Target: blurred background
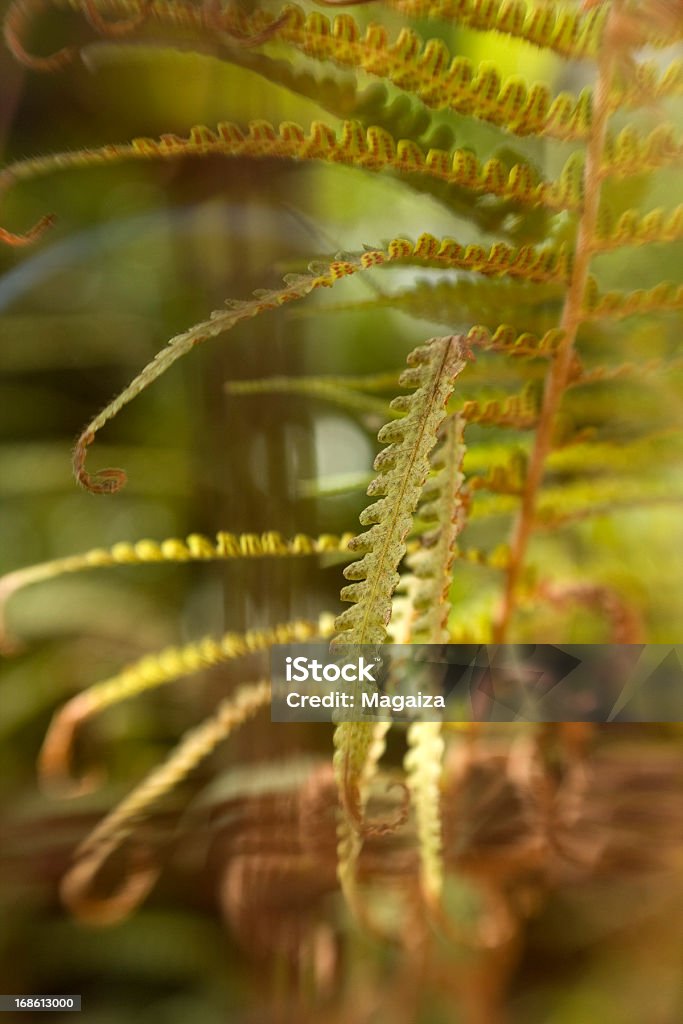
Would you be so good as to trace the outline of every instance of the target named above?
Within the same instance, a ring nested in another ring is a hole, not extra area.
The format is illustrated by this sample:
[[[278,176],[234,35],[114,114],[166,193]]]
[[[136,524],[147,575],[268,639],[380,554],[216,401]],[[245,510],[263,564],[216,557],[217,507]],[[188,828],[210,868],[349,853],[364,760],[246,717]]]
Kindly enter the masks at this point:
[[[78,763],[107,767],[104,787],[72,803],[40,795],[35,762],[51,716],[69,697],[147,653],[198,638],[337,611],[342,562],[326,558],[124,567],[53,580],[15,596],[8,622],[22,649],[0,664],[0,990],[7,993],[82,993],[88,1024],[120,1021],[268,1024],[279,1021],[523,1024],[677,1024],[683,1017],[683,822],[683,755],[677,726],[603,727],[586,740],[595,780],[588,791],[567,747],[551,735],[541,750],[546,769],[577,780],[549,826],[540,797],[523,777],[525,730],[485,729],[471,748],[455,733],[447,773],[449,907],[458,935],[411,930],[413,861],[398,836],[369,844],[362,867],[370,905],[399,942],[357,932],[335,884],[335,798],[329,775],[332,730],[325,726],[271,726],[265,714],[231,739],[144,826],[164,869],[153,894],[127,922],[97,930],[71,919],[56,891],[75,846],[97,822],[219,699],[258,667],[240,664],[202,672],[110,710],[82,731]],[[444,330],[443,319],[408,315],[378,301],[378,291],[415,283],[413,270],[349,281],[304,309],[269,312],[204,345],[176,365],[102,431],[90,455],[91,466],[125,466],[129,485],[114,497],[79,491],[70,474],[70,450],[81,427],[173,336],[233,299],[270,287],[314,258],[427,231],[469,242],[482,236],[449,205],[391,178],[345,168],[205,157],[64,171],[23,184],[2,197],[1,225],[19,231],[48,211],[58,223],[34,248],[0,251],[0,571],[127,540],[247,531],[315,534],[355,530],[382,421],[380,412],[357,412],[297,394],[226,392],[225,384],[272,376],[372,374],[398,370],[415,344]],[[36,75],[0,52],[0,149],[5,164],[24,157],[172,132],[185,137],[193,124],[264,117],[307,124],[322,115],[319,106],[217,56],[118,46],[89,39],[83,56],[57,75]],[[643,639],[670,644],[680,639],[683,535],[677,504],[646,508],[579,521],[570,532],[539,537],[533,561],[580,579],[585,565],[639,609]],[[665,431],[658,477],[680,481],[680,370],[651,388],[637,380],[570,409],[571,427],[594,422],[626,442],[642,417]],[[547,56],[469,33],[443,35],[472,59],[496,58],[506,71],[580,88],[586,69],[556,66]],[[520,639],[604,641],[604,621],[580,602],[562,614],[549,603],[526,612],[517,626]],[[453,586],[476,638],[484,640],[501,581],[494,570],[464,565]],[[672,246],[646,264],[624,256],[604,269],[606,284],[626,288],[669,275],[681,251]],[[640,322],[624,355],[669,356],[680,342],[680,322]],[[505,540],[511,514],[504,509],[471,525],[463,544],[488,549]],[[45,53],[73,29],[67,15],[45,18],[30,43]],[[486,156],[498,142],[491,129],[462,122],[456,138]],[[397,772],[405,745],[400,732],[388,745],[388,773]],[[556,157],[536,142],[532,158],[550,174]],[[369,308],[332,314],[322,307],[333,302],[368,303]],[[496,443],[497,433],[472,427],[470,441]],[[490,915],[500,929],[492,939],[480,925]]]

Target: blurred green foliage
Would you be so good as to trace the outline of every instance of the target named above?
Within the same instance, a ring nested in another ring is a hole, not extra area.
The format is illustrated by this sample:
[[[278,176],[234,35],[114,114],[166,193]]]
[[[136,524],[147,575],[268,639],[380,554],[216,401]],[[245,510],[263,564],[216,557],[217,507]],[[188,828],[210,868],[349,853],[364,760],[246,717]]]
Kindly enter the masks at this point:
[[[129,485],[113,497],[77,491],[69,473],[70,448],[79,429],[172,337],[232,297],[246,297],[314,258],[424,231],[479,242],[483,233],[452,203],[387,176],[349,168],[206,158],[72,170],[22,184],[3,197],[2,224],[27,224],[49,210],[59,215],[55,228],[33,249],[0,251],[0,368],[0,562],[3,571],[127,539],[232,531],[339,532],[353,528],[364,502],[362,488],[326,493],[326,481],[338,475],[367,476],[376,447],[377,419],[299,395],[226,393],[224,383],[274,376],[359,375],[398,369],[417,342],[444,329],[444,316],[381,305],[376,296],[414,287],[424,274],[412,268],[375,272],[312,301],[312,315],[272,311],[199,349],[131,405],[98,442],[97,464],[127,466]],[[680,782],[680,733],[644,728],[612,739],[625,762],[662,772],[664,797],[650,834],[638,833],[640,804],[629,820],[636,844],[659,843],[663,818],[674,834],[675,883],[659,877],[562,878],[531,915],[525,946],[482,957],[439,939],[437,965],[426,982],[417,959],[353,934],[336,893],[323,900],[335,965],[326,997],[310,1006],[281,957],[254,956],[222,922],[218,891],[227,848],[196,794],[215,775],[246,766],[269,793],[274,784],[264,765],[285,765],[306,750],[327,757],[330,735],[326,728],[257,724],[211,760],[155,822],[169,846],[167,870],[148,905],[113,930],[93,932],[64,915],[56,888],[74,847],[100,816],[242,677],[236,668],[213,670],[116,709],[85,730],[78,758],[108,765],[106,788],[70,806],[37,795],[34,764],[51,714],[71,696],[149,651],[193,638],[338,610],[339,562],[309,562],[125,567],[55,580],[16,596],[10,626],[27,646],[2,665],[0,731],[3,852],[0,856],[0,990],[7,992],[82,992],[88,1024],[133,1020],[164,1022],[359,1021],[493,1024],[483,992],[499,986],[512,1024],[675,1024],[683,1014],[680,962],[680,805],[670,796]],[[185,137],[192,125],[257,118],[306,124],[321,116],[321,107],[248,69],[252,51],[191,53],[99,41],[59,75],[36,76],[0,55],[0,142],[6,163],[32,155],[172,132]],[[532,548],[532,566],[572,581],[589,574],[639,610],[649,642],[677,642],[682,611],[683,533],[678,504],[638,507],[538,533]],[[570,393],[564,411],[567,438],[587,429],[619,451],[648,423],[650,433],[680,430],[681,369],[676,365],[667,377],[642,377]],[[578,91],[586,70],[505,38],[418,22],[427,35],[441,34],[455,52]],[[611,326],[588,338],[590,366],[605,363],[619,343],[623,362],[673,357],[680,346],[680,319],[643,317],[625,339]],[[574,606],[564,618],[550,603],[522,607],[515,633],[520,640],[604,641],[604,625],[591,609]],[[652,287],[679,265],[680,244],[599,257],[602,287]],[[497,571],[462,563],[453,582],[452,601],[478,627],[489,620],[501,586]],[[612,189],[617,205],[666,205],[681,178],[679,169]],[[476,120],[436,113],[431,121],[485,158],[500,147],[499,131]],[[501,503],[470,522],[462,544],[488,550],[505,538],[514,505]],[[681,460],[675,455],[643,466],[643,480],[677,488]],[[35,48],[45,52],[72,27],[62,11],[36,30]],[[472,884],[456,875],[447,896],[465,922],[478,898]],[[509,431],[472,425],[466,439],[470,449],[507,447]],[[532,138],[523,151],[550,177],[562,166],[551,145]],[[513,369],[480,388],[489,398],[516,392],[526,377]],[[264,816],[265,849],[277,851],[279,821]],[[337,86],[353,89],[353,72],[329,72]],[[596,481],[622,480],[608,465],[595,467]],[[572,484],[574,472],[554,469],[550,484]],[[498,357],[482,353],[478,367],[484,378]],[[455,331],[472,325],[448,310],[445,318]],[[400,762],[401,738],[389,747],[388,764]],[[381,11],[390,27],[404,24],[398,13]],[[371,5],[357,9],[363,24],[375,15]],[[515,441],[528,451],[532,435],[521,431]],[[538,878],[532,872],[527,895],[533,905]]]

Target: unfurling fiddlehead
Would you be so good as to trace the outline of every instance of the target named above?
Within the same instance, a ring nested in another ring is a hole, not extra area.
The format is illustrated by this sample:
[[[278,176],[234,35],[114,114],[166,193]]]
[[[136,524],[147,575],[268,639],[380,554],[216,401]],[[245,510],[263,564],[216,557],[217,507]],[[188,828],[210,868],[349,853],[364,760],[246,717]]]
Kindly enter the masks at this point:
[[[320,287],[330,287],[340,280],[361,270],[386,264],[406,262],[472,271],[488,275],[503,275],[540,282],[566,279],[570,263],[565,245],[537,250],[530,245],[514,249],[503,243],[496,243],[488,248],[477,245],[464,246],[449,238],[440,240],[429,234],[422,234],[416,244],[401,238],[394,239],[382,250],[370,249],[359,256],[334,260],[322,269],[318,268],[308,275],[289,275],[284,287],[257,294],[252,300],[230,301],[228,309],[214,312],[209,319],[174,337],[135,378],[124,391],[88,424],[76,442],[73,455],[74,474],[80,484],[93,493],[116,493],[124,484],[127,476],[123,470],[115,468],[102,469],[93,476],[85,468],[87,452],[98,431],[177,360],[205,340],[215,337],[264,312],[303,298]],[[472,341],[489,340],[490,334],[484,329],[474,328]],[[500,328],[508,338],[511,332],[509,328]]]

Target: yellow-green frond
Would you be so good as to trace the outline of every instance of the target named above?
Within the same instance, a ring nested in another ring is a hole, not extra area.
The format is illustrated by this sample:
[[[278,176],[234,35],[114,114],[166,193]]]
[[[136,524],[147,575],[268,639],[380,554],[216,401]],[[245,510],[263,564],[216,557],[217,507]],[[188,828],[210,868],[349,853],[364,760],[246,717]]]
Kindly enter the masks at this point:
[[[670,282],[663,282],[650,289],[639,289],[629,292],[610,291],[601,293],[593,281],[586,292],[584,315],[585,321],[607,319],[616,320],[637,315],[675,312],[683,308],[683,285],[677,285]]]
[[[530,86],[517,76],[503,81],[493,62],[484,62],[477,67],[464,56],[453,57],[440,39],[422,40],[412,29],[402,28],[393,42],[384,26],[372,22],[364,31],[349,14],[340,14],[331,20],[316,10],[307,13],[295,5],[288,5],[275,15],[258,10],[248,15],[234,6],[217,10],[176,1],[170,4],[153,0],[143,9],[146,24],[159,23],[170,28],[182,28],[185,34],[222,31],[238,38],[286,43],[311,58],[365,71],[388,81],[419,98],[427,107],[468,115],[490,122],[513,134],[543,136],[567,140],[586,138],[591,126],[591,93],[587,89],[577,98],[566,92],[553,97],[547,85],[539,83]],[[107,12],[128,15],[130,10],[126,0],[106,0]],[[88,12],[87,0],[55,0],[55,5]],[[95,0],[94,7],[105,6],[101,0]]]
[[[89,896],[88,891],[95,877],[110,857],[132,833],[140,820],[156,802],[173,790],[203,760],[237,728],[250,719],[269,702],[271,690],[268,680],[242,685],[233,696],[223,701],[212,717],[187,733],[163,764],[157,768],[98,825],[77,850],[75,864],[65,876],[61,884],[61,897],[77,916],[94,924],[111,924],[125,916],[144,898],[156,879],[156,871],[148,865],[145,872],[133,870],[116,893],[104,899]]]
[[[636,177],[662,168],[679,167],[683,161],[683,140],[677,127],[669,122],[658,125],[643,137],[633,126],[625,126],[616,136],[608,134],[603,152],[601,174],[603,178],[623,178]]]
[[[345,385],[344,378],[288,377],[272,377],[259,380],[234,382],[227,385],[226,390],[229,394],[244,395],[271,393],[297,394],[326,401],[355,413],[376,415],[386,418],[395,415],[388,402],[358,391]]]
[[[422,890],[428,905],[435,906],[440,901],[444,874],[442,829],[441,818],[441,782],[445,744],[441,722],[415,722],[410,725],[407,733],[408,751],[403,759],[407,784],[415,812],[420,861],[420,877]]]
[[[531,381],[526,385],[521,393],[510,395],[502,399],[480,400],[465,400],[461,409],[462,418],[467,422],[500,427],[509,427],[524,430],[530,429],[537,423],[541,402],[541,395],[535,381]]]
[[[418,508],[418,516],[429,525],[428,531],[422,535],[420,548],[408,557],[408,565],[415,578],[415,583],[410,592],[413,605],[417,614],[412,626],[412,638],[414,642],[431,643],[444,643],[448,641],[449,594],[453,566],[457,553],[457,539],[465,523],[466,501],[463,489],[465,480],[462,468],[465,451],[463,436],[465,420],[462,414],[453,414],[447,419],[442,432],[442,438],[431,460],[435,473],[427,479],[422,491]]]
[[[399,580],[397,569],[406,551],[406,541],[430,466],[429,455],[437,441],[437,433],[445,415],[445,406],[457,376],[466,365],[467,351],[460,336],[435,339],[417,349],[408,357],[409,369],[402,374],[399,382],[402,387],[414,389],[411,394],[395,399],[393,405],[404,415],[380,430],[379,441],[390,443],[376,458],[374,467],[379,473],[368,488],[368,495],[381,497],[361,514],[361,524],[371,528],[350,542],[351,549],[362,554],[362,558],[346,568],[344,575],[354,583],[342,589],[341,599],[352,602],[352,607],[336,618],[333,645],[384,643],[392,610],[392,598]],[[373,724],[358,722],[340,722],[335,731],[335,773],[345,820],[341,826],[339,873],[347,887],[352,887],[360,840],[350,834],[363,832],[364,778],[377,738]]]
[[[424,18],[436,18],[481,31],[493,31],[526,41],[540,48],[553,51],[563,57],[580,59],[597,55],[607,12],[605,6],[585,12],[568,3],[548,3],[544,0],[458,0],[390,0],[391,4],[404,14]]]
[[[119,468],[105,468],[92,475],[85,468],[87,452],[98,431],[177,360],[202,342],[226,332],[243,321],[302,298],[321,287],[331,287],[340,280],[361,270],[386,264],[406,262],[464,269],[488,275],[507,274],[511,276],[540,281],[565,280],[571,260],[565,246],[552,247],[536,250],[532,245],[513,249],[502,243],[494,243],[488,250],[478,245],[463,246],[449,238],[440,240],[429,234],[422,234],[415,244],[403,238],[392,239],[384,250],[369,249],[360,255],[333,261],[322,267],[318,266],[308,275],[288,275],[284,287],[257,292],[252,300],[230,300],[227,309],[215,311],[209,318],[173,338],[120,394],[88,424],[76,442],[73,458],[74,475],[81,485],[95,493],[115,493],[126,483],[126,473]],[[491,339],[486,329],[470,332],[473,338],[489,339],[493,346],[497,333]]]
[[[5,618],[7,603],[16,592],[28,586],[67,574],[106,567],[121,566],[135,566],[164,562],[204,561],[270,557],[296,557],[327,553],[349,553],[348,542],[353,536],[352,532],[343,535],[321,534],[315,538],[301,533],[287,539],[274,530],[259,534],[250,533],[236,534],[220,531],[214,540],[199,534],[191,534],[186,539],[169,538],[160,542],[146,539],[132,543],[122,541],[109,548],[100,548],[34,565],[11,572],[0,578],[0,652],[8,645]]]
[[[352,602],[352,607],[340,615],[335,625],[339,633],[335,641],[350,644],[383,643],[386,637],[386,628],[391,612],[391,597],[398,581],[396,569],[405,552],[405,543],[429,468],[429,454],[436,442],[437,431],[445,415],[445,405],[453,389],[455,379],[466,365],[467,353],[462,337],[452,336],[433,341],[415,350],[409,357],[409,369],[402,374],[399,382],[402,387],[417,389],[411,394],[394,399],[393,406],[405,415],[383,427],[378,436],[380,441],[390,443],[375,459],[374,467],[379,473],[368,488],[368,495],[381,497],[361,514],[360,522],[371,528],[348,543],[350,549],[363,557],[345,568],[343,575],[354,583],[342,589],[342,599]]]
[[[93,685],[70,700],[55,716],[47,733],[40,756],[40,772],[46,784],[56,789],[73,788],[70,783],[69,760],[75,731],[84,721],[125,700],[183,677],[246,655],[269,650],[273,645],[300,642],[331,634],[333,622],[331,616],[321,616],[318,621],[301,620],[262,629],[254,629],[242,634],[229,632],[218,638],[208,637],[181,647],[170,647],[158,653],[147,655],[111,678]],[[76,790],[91,787],[92,779],[81,781]]]

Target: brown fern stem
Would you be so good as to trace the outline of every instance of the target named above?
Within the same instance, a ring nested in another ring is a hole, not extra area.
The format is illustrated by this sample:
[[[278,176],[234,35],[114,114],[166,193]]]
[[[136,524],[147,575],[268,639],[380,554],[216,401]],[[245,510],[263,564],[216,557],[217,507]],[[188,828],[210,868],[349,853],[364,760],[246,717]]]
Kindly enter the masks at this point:
[[[555,419],[564,393],[571,379],[578,330],[584,318],[583,307],[597,225],[601,193],[601,169],[610,113],[610,89],[619,58],[618,50],[609,43],[618,24],[622,0],[614,0],[607,20],[599,59],[594,101],[592,126],[587,146],[583,181],[584,195],[583,207],[579,223],[573,267],[560,325],[563,335],[547,374],[542,405],[520,505],[510,544],[510,557],[506,574],[503,597],[493,631],[494,642],[500,643],[505,641],[515,607],[516,591],[524,565],[529,542],[533,531],[539,491],[543,480],[546,460],[551,449]]]
[[[34,71],[41,72],[54,72],[63,69],[76,57],[79,49],[75,46],[66,46],[48,55],[37,55],[30,53],[24,45],[23,38],[33,19],[42,14],[48,6],[45,0],[15,0],[6,13],[3,25],[4,39],[7,47],[18,62]]]
[[[43,216],[29,229],[25,232],[19,234],[12,232],[0,227],[0,242],[13,247],[19,247],[31,245],[54,223],[55,217],[51,214]]]

